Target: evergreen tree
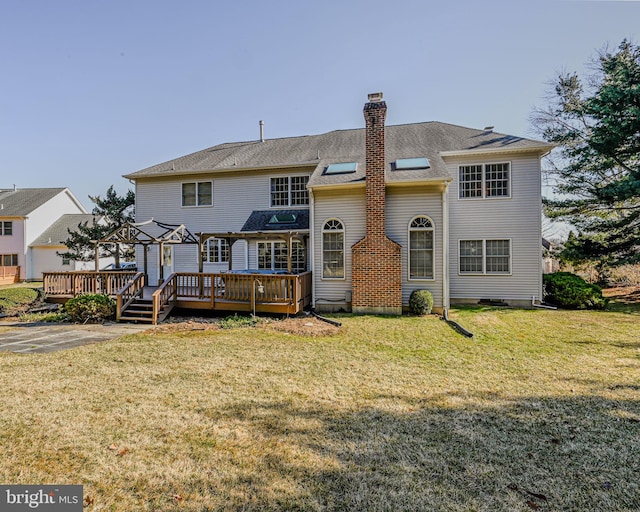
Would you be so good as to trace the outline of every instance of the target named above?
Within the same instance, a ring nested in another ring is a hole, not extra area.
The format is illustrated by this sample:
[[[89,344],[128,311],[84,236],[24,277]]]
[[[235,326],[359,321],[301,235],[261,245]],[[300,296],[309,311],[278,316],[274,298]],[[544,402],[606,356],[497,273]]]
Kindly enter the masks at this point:
[[[574,225],[579,232],[569,243],[572,260],[597,261],[615,264],[640,261],[640,48],[624,40],[613,54],[607,51],[600,52],[594,62],[594,73],[582,80],[576,73],[564,73],[559,76],[547,108],[535,110],[532,119],[546,141],[558,144],[560,157],[551,163],[555,189],[563,199],[545,200],[545,212],[550,218],[564,220]]]
[[[88,196],[95,205],[91,213],[101,222],[89,222],[79,223],[76,231],[68,230],[69,236],[65,243],[69,251],[58,253],[61,257],[79,261],[92,261],[95,257],[95,248],[94,241],[102,239],[118,228],[128,222],[133,222],[135,217],[134,207],[135,203],[135,193],[129,189],[123,197],[118,195],[113,186],[110,186],[104,197],[98,196]],[[99,249],[99,257],[114,257],[118,265],[121,258],[132,259],[136,256],[132,246],[108,244],[100,244]]]

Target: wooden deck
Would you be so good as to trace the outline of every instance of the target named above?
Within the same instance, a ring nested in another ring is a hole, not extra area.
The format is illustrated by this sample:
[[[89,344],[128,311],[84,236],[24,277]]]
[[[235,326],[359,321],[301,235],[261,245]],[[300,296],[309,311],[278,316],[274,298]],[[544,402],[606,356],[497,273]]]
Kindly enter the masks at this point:
[[[20,266],[6,266],[0,265],[0,285],[12,284],[20,281]]]
[[[123,272],[57,272],[43,274],[44,288],[48,302],[63,302],[77,295],[85,293],[105,293],[117,301],[117,319],[127,319],[127,310],[137,304],[149,303],[149,322],[158,323],[176,306],[182,309],[287,314],[296,314],[311,303],[311,271],[299,274],[181,273],[175,273],[168,277],[162,285],[156,288],[144,286],[144,277],[143,273]]]

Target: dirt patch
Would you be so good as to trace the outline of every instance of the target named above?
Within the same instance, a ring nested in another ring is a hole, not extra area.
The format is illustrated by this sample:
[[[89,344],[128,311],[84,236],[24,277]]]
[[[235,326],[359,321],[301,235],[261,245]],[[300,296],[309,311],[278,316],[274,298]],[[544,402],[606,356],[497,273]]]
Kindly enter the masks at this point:
[[[274,331],[304,336],[330,336],[339,332],[340,328],[312,317],[295,317],[297,318],[273,319],[258,318],[257,323],[252,328],[264,329]],[[173,317],[158,326],[149,329],[144,333],[151,334],[188,332],[193,331],[215,331],[224,328],[222,319]],[[248,327],[250,326],[238,323],[237,327]],[[232,328],[232,326],[226,328]]]
[[[626,304],[640,304],[640,286],[629,286],[627,287],[620,287],[608,288],[603,290],[603,295],[611,300]]]
[[[263,325],[268,329],[297,335],[308,336],[329,336],[337,334],[340,330],[340,328],[313,317],[306,318],[291,318],[273,321]]]

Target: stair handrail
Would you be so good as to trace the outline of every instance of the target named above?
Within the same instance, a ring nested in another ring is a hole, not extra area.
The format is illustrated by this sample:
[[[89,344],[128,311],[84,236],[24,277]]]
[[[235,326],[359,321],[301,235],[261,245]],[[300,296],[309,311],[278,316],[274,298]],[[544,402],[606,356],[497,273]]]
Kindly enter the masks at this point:
[[[161,309],[164,305],[168,305],[171,300],[176,301],[177,299],[177,273],[172,273],[160,286],[153,294],[152,299],[153,308],[152,315],[153,313],[152,321],[154,325],[157,324],[158,317]]]
[[[140,272],[135,274],[132,280],[116,292],[116,318],[118,321],[126,309],[137,297],[142,297],[144,288],[144,273]]]

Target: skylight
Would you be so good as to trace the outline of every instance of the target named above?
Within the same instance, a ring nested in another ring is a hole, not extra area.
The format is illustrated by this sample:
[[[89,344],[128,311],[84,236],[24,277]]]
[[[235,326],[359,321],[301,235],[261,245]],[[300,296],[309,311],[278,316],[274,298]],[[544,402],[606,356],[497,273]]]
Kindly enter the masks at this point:
[[[356,172],[357,168],[357,162],[347,162],[345,163],[334,163],[330,164],[325,168],[324,175],[343,174]]]
[[[394,166],[395,170],[414,170],[425,169],[430,168],[429,160],[425,157],[418,157],[414,158],[409,158],[397,159]]]
[[[268,224],[286,224],[295,223],[297,216],[294,214],[288,213],[280,214],[274,214],[269,220]]]

